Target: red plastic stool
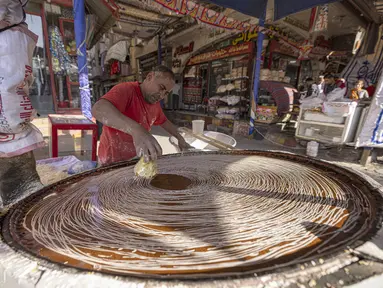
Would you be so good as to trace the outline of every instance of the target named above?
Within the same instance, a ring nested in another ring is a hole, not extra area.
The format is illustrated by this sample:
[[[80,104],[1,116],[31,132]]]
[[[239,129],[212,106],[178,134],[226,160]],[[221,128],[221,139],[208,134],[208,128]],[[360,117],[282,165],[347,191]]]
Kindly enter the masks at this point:
[[[50,132],[50,157],[54,158],[58,157],[58,130],[81,130],[82,132],[85,130],[92,130],[92,161],[97,161],[97,148],[98,132],[98,128],[97,124],[88,119],[82,115],[62,115],[52,114],[48,115]]]

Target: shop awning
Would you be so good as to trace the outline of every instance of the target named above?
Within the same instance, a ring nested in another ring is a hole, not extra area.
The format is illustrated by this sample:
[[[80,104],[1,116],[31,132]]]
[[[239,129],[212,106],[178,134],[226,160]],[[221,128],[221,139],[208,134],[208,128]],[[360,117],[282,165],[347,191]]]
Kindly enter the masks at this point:
[[[340,0],[273,0],[239,0],[235,1],[231,0],[209,0],[207,1],[217,5],[236,10],[240,12],[257,18],[261,18],[263,14],[266,9],[267,5],[274,5],[274,20],[277,20],[292,14],[321,5],[333,2],[336,2]]]
[[[299,93],[298,92],[297,89],[289,84],[281,82],[267,81],[260,81],[260,88],[263,89],[267,90],[271,95],[276,103],[278,111],[278,115],[282,115],[284,113],[291,111],[294,100],[295,94]]]
[[[91,49],[98,41],[102,36],[102,35],[108,31],[112,28],[116,21],[116,16],[118,12],[117,8],[110,4],[105,4],[105,2],[97,0],[84,0],[88,12],[96,16],[95,22],[96,21],[93,33],[92,33],[91,37],[86,37],[88,38],[87,49]]]

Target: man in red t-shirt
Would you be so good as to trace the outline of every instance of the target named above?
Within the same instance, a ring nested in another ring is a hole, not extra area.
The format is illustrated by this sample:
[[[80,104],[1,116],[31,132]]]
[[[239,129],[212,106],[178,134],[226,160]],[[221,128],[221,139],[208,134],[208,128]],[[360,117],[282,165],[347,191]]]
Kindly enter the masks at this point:
[[[154,160],[163,153],[158,141],[149,133],[152,125],[158,125],[162,127],[170,134],[178,139],[181,150],[184,150],[190,147],[178,132],[176,127],[167,119],[163,112],[159,102],[171,93],[175,84],[173,72],[168,68],[164,66],[159,66],[149,73],[143,83],[133,82],[124,83],[117,85],[106,94],[93,106],[92,113],[97,120],[104,124],[99,146],[98,157],[101,165],[106,165],[117,162],[131,159],[137,156],[144,156],[145,161]]]

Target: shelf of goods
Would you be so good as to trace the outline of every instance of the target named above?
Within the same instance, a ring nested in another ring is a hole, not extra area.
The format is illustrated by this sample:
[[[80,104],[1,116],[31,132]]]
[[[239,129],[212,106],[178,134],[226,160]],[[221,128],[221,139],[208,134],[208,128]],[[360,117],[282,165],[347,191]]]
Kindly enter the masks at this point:
[[[216,118],[221,119],[234,120],[238,120],[248,112],[249,105],[248,88],[248,83],[249,77],[247,76],[248,70],[246,64],[241,61],[233,62],[235,61],[225,63],[217,61],[210,77],[210,89],[211,93],[215,93],[209,98],[208,105],[208,109],[209,113],[214,113]]]
[[[201,82],[195,83],[187,83],[183,82],[187,85],[183,87],[184,89],[184,97],[183,102],[186,104],[201,104],[202,100],[202,84]]]
[[[332,103],[325,102],[324,105],[323,112],[317,109],[309,109],[301,108],[296,131],[296,138],[309,141],[315,141],[327,144],[337,144],[337,145],[353,143],[355,140],[357,130],[360,118],[363,111],[363,108],[352,102],[330,102]]]

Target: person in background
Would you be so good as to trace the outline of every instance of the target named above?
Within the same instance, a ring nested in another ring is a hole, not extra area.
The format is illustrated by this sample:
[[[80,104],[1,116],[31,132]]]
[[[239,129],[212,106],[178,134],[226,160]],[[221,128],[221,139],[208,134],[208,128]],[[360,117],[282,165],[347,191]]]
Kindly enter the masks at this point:
[[[152,125],[158,125],[165,129],[169,134],[177,138],[180,149],[183,150],[190,148],[182,136],[177,132],[177,128],[168,120],[164,114],[160,105],[160,101],[170,94],[175,84],[173,72],[165,66],[158,66],[148,74],[143,83],[133,82],[123,83],[115,86],[94,105],[92,109],[92,113],[97,120],[104,124],[98,152],[99,162],[102,166],[143,156],[146,162],[154,160],[163,153],[158,141],[149,132]]]
[[[367,90],[364,89],[364,81],[362,80],[358,80],[360,81],[357,81],[355,86],[354,89],[351,90],[350,99],[355,100],[365,100],[369,98],[369,94],[368,94]]]
[[[326,96],[336,88],[338,88],[337,87],[334,75],[328,74],[324,76],[324,83],[325,83],[323,91]]]
[[[173,89],[172,102],[172,110],[178,110],[179,108],[179,98],[180,86],[178,80],[176,80],[175,83],[175,85]]]
[[[307,78],[305,82],[306,86],[305,89],[307,92],[307,97],[308,97],[312,96],[313,92],[314,88],[313,90],[313,86],[314,82],[313,79],[309,77],[310,78]]]
[[[324,76],[319,76],[318,79],[317,84],[319,92],[319,94],[322,94],[324,91],[324,84],[325,86]]]

